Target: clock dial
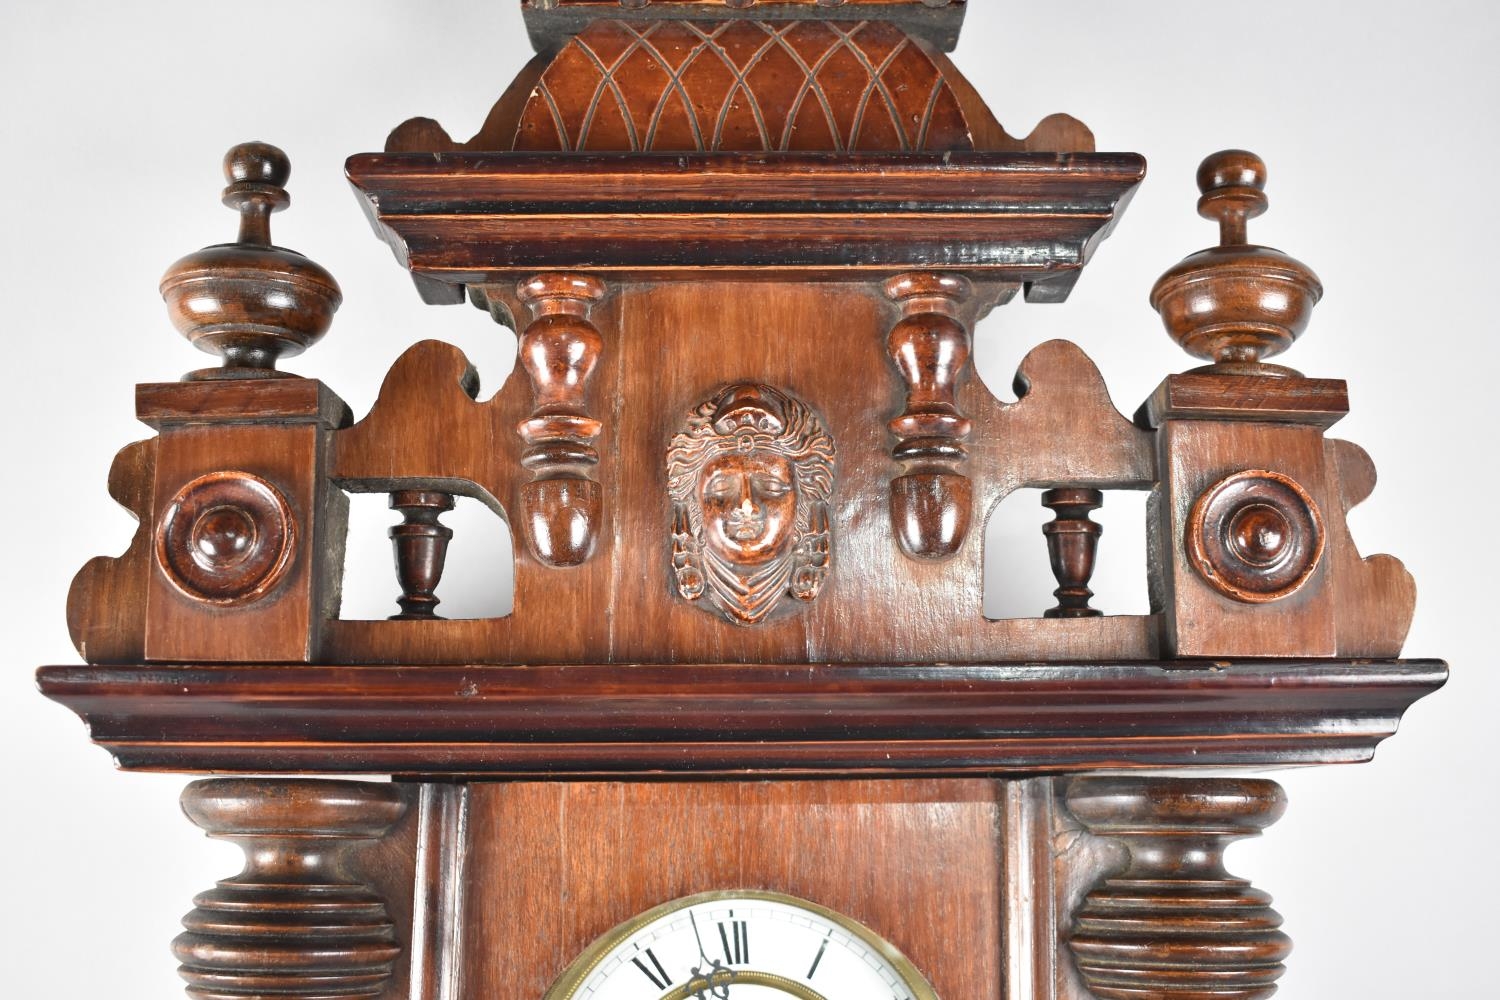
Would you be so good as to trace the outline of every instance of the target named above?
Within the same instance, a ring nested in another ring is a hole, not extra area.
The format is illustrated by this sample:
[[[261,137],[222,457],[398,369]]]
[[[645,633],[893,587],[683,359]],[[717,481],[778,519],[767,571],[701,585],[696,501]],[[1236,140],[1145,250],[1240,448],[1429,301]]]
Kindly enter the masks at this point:
[[[811,903],[780,894],[752,891],[706,893],[666,903],[623,924],[596,942],[563,975],[543,1000],[787,1000],[937,1000],[932,988],[900,952],[858,922]]]

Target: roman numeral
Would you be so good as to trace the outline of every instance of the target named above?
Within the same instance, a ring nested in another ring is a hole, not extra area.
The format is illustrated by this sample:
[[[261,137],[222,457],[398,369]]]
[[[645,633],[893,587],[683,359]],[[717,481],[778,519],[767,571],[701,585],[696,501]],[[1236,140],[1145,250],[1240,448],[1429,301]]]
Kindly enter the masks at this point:
[[[639,955],[631,959],[632,963],[645,975],[655,988],[663,990],[671,986],[673,982],[652,950],[648,948],[644,953],[651,965],[650,969]]]
[[[717,926],[724,949],[726,965],[740,965],[749,964],[750,960],[747,924],[743,921],[731,920],[730,924],[719,922]]]

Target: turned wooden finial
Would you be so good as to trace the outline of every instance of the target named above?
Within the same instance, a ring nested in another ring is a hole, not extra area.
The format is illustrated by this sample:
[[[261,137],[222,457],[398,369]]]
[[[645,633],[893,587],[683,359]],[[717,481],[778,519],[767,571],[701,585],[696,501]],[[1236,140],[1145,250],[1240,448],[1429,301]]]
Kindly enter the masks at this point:
[[[1220,224],[1220,246],[1195,253],[1162,276],[1153,289],[1150,302],[1160,314],[1168,332],[1188,353],[1215,362],[1200,371],[1222,374],[1296,375],[1291,369],[1261,363],[1263,358],[1284,352],[1305,330],[1312,310],[1322,296],[1322,286],[1314,272],[1303,263],[1277,250],[1247,243],[1248,221],[1264,213],[1269,205],[1264,190],[1267,173],[1261,158],[1246,150],[1225,150],[1207,157],[1196,175],[1200,191],[1199,214]]]
[[[384,900],[365,882],[352,858],[361,846],[384,838],[406,809],[398,786],[363,782],[300,780],[211,779],[192,782],[182,794],[182,807],[190,819],[212,837],[237,843],[245,851],[245,870],[196,897],[172,946],[192,1000],[374,1000],[383,995],[402,950]]]
[[[1091,777],[1075,779],[1067,790],[1067,808],[1094,836],[1116,840],[1129,850],[1125,870],[1096,882],[1075,914],[1068,944],[1091,995],[1099,1000],[1263,1000],[1275,994],[1291,945],[1269,895],[1225,871],[1224,851],[1233,841],[1257,835],[1285,812],[1285,794],[1274,782],[1256,779],[1220,778]]]
[[[239,235],[236,243],[210,246],[181,258],[164,274],[160,289],[175,327],[199,349],[222,356],[223,366],[189,373],[184,380],[294,377],[274,370],[278,358],[297,355],[325,334],[342,299],[340,288],[328,271],[297,252],[271,245],[270,216],[291,203],[285,187],[291,168],[285,152],[261,141],[234,146],[224,157],[224,173],[229,183],[223,193],[223,204],[241,213]]]

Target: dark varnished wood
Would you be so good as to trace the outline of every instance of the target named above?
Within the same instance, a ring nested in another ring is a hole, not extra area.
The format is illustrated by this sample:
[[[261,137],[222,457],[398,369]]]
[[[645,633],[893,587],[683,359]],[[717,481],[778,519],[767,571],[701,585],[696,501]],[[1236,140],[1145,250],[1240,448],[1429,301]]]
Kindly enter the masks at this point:
[[[438,491],[398,490],[391,494],[389,507],[402,513],[403,522],[389,529],[398,581],[403,589],[398,601],[401,610],[393,620],[430,620],[438,617],[435,610],[441,600],[434,595],[444,569],[447,549],[454,532],[438,520],[442,513],[453,509],[455,502],[453,495]]]
[[[358,424],[328,387],[273,370],[326,331],[340,294],[326,271],[270,243],[269,214],[286,205],[287,158],[263,143],[231,150],[225,202],[242,213],[240,241],[184,257],[161,285],[177,327],[227,367],[138,389],[138,415],[159,434],[118,457],[110,490],[142,523],[126,555],[86,565],[69,596],[69,626],[90,666],[43,668],[42,691],[75,710],[126,769],[393,774],[392,786],[261,778],[193,784],[184,803],[195,823],[246,846],[247,870],[199,898],[176,948],[195,1000],[532,1000],[602,932],[663,902],[705,890],[762,889],[806,898],[858,920],[907,953],[947,1000],[1264,1000],[1290,946],[1266,897],[1224,872],[1223,847],[1277,817],[1282,796],[1270,782],[1216,778],[1068,778],[1074,773],[1366,761],[1412,702],[1446,681],[1440,661],[1397,661],[1415,597],[1409,575],[1390,557],[1360,557],[1345,518],[1375,485],[1365,453],[1323,435],[1348,409],[1346,386],[1263,363],[1299,337],[1322,290],[1311,270],[1281,252],[1247,244],[1247,221],[1265,210],[1265,163],[1239,149],[1212,155],[1199,171],[1200,213],[1219,222],[1221,242],[1164,274],[1151,296],[1171,336],[1210,367],[1167,378],[1132,423],[1116,409],[1094,364],[1068,342],[1043,343],[1022,362],[1010,404],[968,376],[974,324],[1022,290],[1029,301],[1063,302],[1145,174],[1140,156],[1095,153],[1092,133],[1065,115],[1012,138],[946,56],[966,4],[946,0],[526,0],[527,22],[540,49],[466,143],[427,118],[409,121],[346,170],[374,227],[430,303],[473,302],[519,335],[517,369],[489,400],[459,350],[427,340],[404,353]],[[1036,619],[984,619],[982,529],[996,506],[1020,488],[1041,489],[1058,606]],[[447,622],[434,613],[451,532],[438,519],[461,495],[481,501],[516,530],[513,614]],[[373,623],[339,618],[346,491],[389,494],[401,614]],[[1149,490],[1150,614],[1110,618],[1089,604],[1106,490]],[[696,972],[671,995],[724,993],[728,982]]]
[[[67,603],[67,624],[71,640],[81,656],[90,663],[122,663],[143,658],[145,645],[145,616],[140,612],[144,605],[152,540],[152,494],[158,440],[153,438],[128,445],[114,457],[108,480],[110,496],[139,522],[128,547],[119,557],[94,557],[79,570],[70,586]]]
[[[144,577],[142,649],[127,660],[310,660],[316,657],[324,624],[338,606],[347,500],[328,475],[328,437],[347,417],[347,408],[320,383],[303,379],[235,379],[142,385],[137,393],[137,416],[159,429],[151,491],[153,511],[149,557],[135,562],[134,548],[125,561]],[[222,534],[221,542],[242,547],[215,556],[203,547],[211,528]]]
[[[1093,573],[1098,544],[1103,528],[1090,520],[1089,514],[1103,504],[1103,494],[1098,489],[1050,489],[1041,496],[1043,505],[1056,513],[1054,520],[1044,525],[1042,530],[1047,542],[1052,570],[1060,586],[1053,594],[1060,603],[1044,613],[1047,618],[1092,618],[1103,613],[1088,604],[1093,595],[1088,585]]]
[[[173,263],[159,286],[175,327],[199,349],[223,356],[223,367],[189,373],[188,379],[219,379],[289,377],[274,370],[278,358],[299,354],[326,333],[343,295],[329,272],[300,254],[271,244],[269,216],[291,203],[284,187],[291,168],[285,153],[270,144],[254,142],[237,145],[224,156],[224,172],[228,183],[222,201],[242,215],[237,242],[207,247]]]
[[[954,555],[967,538],[972,518],[972,484],[962,471],[967,454],[963,442],[971,435],[973,424],[957,407],[956,391],[969,374],[971,334],[960,318],[960,304],[972,291],[965,278],[914,273],[899,276],[886,283],[885,294],[897,303],[902,315],[888,338],[887,349],[906,387],[906,408],[888,424],[897,441],[892,453],[902,472],[891,482],[890,509],[893,528],[904,552],[915,559],[943,560]]]
[[[1204,491],[1195,502],[1189,516],[1188,547],[1193,566],[1207,583],[1225,595],[1246,603],[1270,603],[1292,595],[1307,582],[1319,566],[1326,546],[1324,519],[1315,502],[1300,485],[1288,477],[1263,470],[1244,470],[1225,478]]]
[[[1075,915],[1067,943],[1087,985],[1097,1000],[1264,1000],[1274,994],[1292,945],[1267,894],[1226,873],[1222,853],[1233,840],[1257,835],[1281,816],[1286,804],[1282,789],[1271,781],[1224,778],[1177,779],[1108,777],[1075,779],[1067,789],[1067,807],[1093,835],[1117,840],[1128,846],[1128,865],[1094,886]]]
[[[731,384],[692,410],[684,427],[673,436],[666,458],[666,475],[673,508],[671,569],[677,595],[742,626],[756,626],[786,604],[784,596],[806,604],[818,599],[832,569],[833,540],[828,516],[835,478],[836,447],[822,420],[805,403],[769,385]]]
[[[276,487],[258,476],[241,472],[214,472],[199,477],[184,485],[168,502],[157,537],[157,564],[165,576],[189,598],[214,604],[233,605],[261,598],[280,582],[298,545],[296,523],[287,500]]]
[[[847,3],[783,0],[596,4],[586,1],[530,7],[528,21],[541,54],[522,70],[493,106],[478,134],[457,143],[439,123],[426,117],[405,121],[387,138],[387,152],[815,152],[928,151],[1093,152],[1093,132],[1068,114],[1048,115],[1026,137],[1013,137],[1001,126],[974,87],[939,49],[951,48],[964,5],[956,0],[879,0]]]
[[[1199,168],[1200,215],[1220,222],[1221,246],[1196,253],[1163,275],[1152,291],[1151,301],[1171,335],[1188,353],[1214,361],[1204,371],[1226,374],[1297,374],[1289,370],[1261,364],[1261,358],[1285,351],[1304,330],[1324,288],[1308,266],[1275,249],[1247,244],[1247,222],[1267,210],[1265,162],[1244,150],[1227,150],[1209,156]]]
[[[936,151],[974,148],[974,133],[986,134],[997,127],[982,102],[965,108],[943,72],[952,65],[927,53],[923,46],[890,22],[816,19],[780,22],[740,19],[717,21],[653,21],[643,25],[611,18],[593,20],[563,44],[535,80],[523,76],[517,117],[501,133],[496,115],[487,120],[485,132],[496,148],[527,152]],[[387,148],[415,148],[399,129]],[[982,120],[973,128],[967,119],[972,113]]]
[[[1378,743],[1393,733],[1406,706],[1444,684],[1447,668],[1437,660],[1384,663],[1216,663],[1194,669],[1179,664],[1095,663],[1084,665],[730,665],[522,667],[46,667],[40,673],[42,690],[89,721],[93,737],[126,768],[192,770],[225,768],[262,772],[315,768],[321,771],[643,776],[668,773],[855,774],[1039,772],[1096,768],[1332,763],[1368,760]]]
[[[1189,351],[1216,362],[1189,374],[1169,376],[1141,410],[1142,422],[1157,429],[1158,462],[1164,471],[1155,499],[1152,532],[1165,621],[1163,651],[1181,656],[1331,655],[1353,647],[1394,656],[1393,632],[1410,621],[1412,593],[1404,569],[1388,560],[1362,561],[1352,546],[1343,514],[1356,501],[1343,498],[1346,476],[1351,495],[1362,496],[1368,465],[1358,450],[1345,453],[1322,435],[1348,411],[1347,388],[1338,380],[1305,378],[1293,370],[1263,363],[1260,358],[1286,349],[1305,327],[1322,288],[1309,268],[1277,251],[1245,244],[1247,221],[1265,210],[1265,164],[1252,153],[1233,149],[1207,157],[1199,171],[1200,213],[1219,221],[1223,246],[1193,255],[1158,281],[1152,300],[1172,336]],[[1266,614],[1275,613],[1275,627],[1266,627]]]
[[[598,476],[605,496],[622,498],[606,507],[599,537],[611,540],[584,565],[558,574],[518,545],[514,612],[506,618],[426,623],[420,633],[385,622],[328,621],[325,656],[342,662],[746,662],[1150,658],[1157,645],[1156,621],[1144,616],[1078,620],[987,621],[982,615],[982,550],[971,544],[944,563],[907,559],[898,547],[888,515],[891,468],[887,422],[904,404],[886,352],[889,304],[852,285],[792,286],[727,281],[696,287],[683,284],[623,288],[595,308],[595,322],[612,336],[593,379],[604,398],[658,405],[619,405],[600,431]],[[747,370],[759,371],[763,383],[817,405],[815,412],[837,446],[837,478],[828,509],[832,565],[846,558],[864,569],[857,577],[830,573],[815,602],[746,631],[704,614],[681,597],[672,537],[679,524],[666,475],[668,455],[687,418]],[[503,511],[525,510],[517,469],[523,443],[511,430],[533,411],[532,387],[520,372],[490,400],[476,404],[465,387],[470,365],[454,348],[430,342],[413,347],[394,367],[368,417],[334,437],[333,475],[351,488],[389,490],[393,484],[437,483]],[[957,388],[957,405],[974,425],[966,470],[981,517],[1017,488],[1080,485],[1096,488],[1143,488],[1155,479],[1150,436],[1114,410],[1099,374],[1075,347],[1057,341],[1032,351],[1018,376],[1026,391],[1017,403],[1001,404],[975,379]],[[847,392],[849,370],[878,374],[878,393]],[[576,628],[561,630],[540,609],[575,608]],[[497,313],[510,311],[500,296],[513,286],[485,286]],[[872,608],[890,607],[878,630],[868,627]],[[827,364],[832,336],[840,337],[840,365]],[[831,332],[826,316],[841,317]]]
[[[581,565],[592,553],[600,528],[604,500],[599,483],[589,475],[600,459],[595,444],[603,425],[586,411],[589,382],[604,349],[603,337],[590,320],[593,305],[606,294],[604,285],[595,278],[561,274],[541,274],[521,283],[516,295],[533,316],[519,337],[519,363],[531,381],[536,406],[516,430],[526,445],[519,461],[534,477],[522,489],[522,517],[527,544],[536,560],[555,568]]]
[[[399,789],[389,785],[343,782],[222,779],[195,782],[183,793],[183,807],[189,818],[213,837],[233,841],[245,849],[246,869],[195,898],[195,908],[183,918],[185,931],[172,943],[191,997],[197,1000],[263,1000],[270,997],[371,1000],[383,995],[402,951],[385,901],[363,882],[349,855],[362,843],[385,837],[407,808]]]
[[[1030,153],[874,154],[552,155],[466,153],[369,153],[350,158],[345,168],[374,226],[405,267],[429,279],[457,285],[523,279],[540,270],[580,270],[618,280],[633,277],[713,278],[735,269],[799,279],[875,279],[940,265],[978,281],[1036,282],[1039,288],[1064,280],[1084,266],[1144,175],[1144,160],[1135,154],[1044,154]]]

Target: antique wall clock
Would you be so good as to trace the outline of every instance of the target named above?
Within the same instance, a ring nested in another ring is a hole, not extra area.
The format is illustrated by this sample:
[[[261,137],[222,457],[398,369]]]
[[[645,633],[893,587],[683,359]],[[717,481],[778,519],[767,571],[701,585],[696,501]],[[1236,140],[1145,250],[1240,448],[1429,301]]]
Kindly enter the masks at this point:
[[[1145,176],[1143,156],[1097,151],[1089,128],[1061,114],[1014,138],[950,61],[966,0],[522,0],[536,54],[468,140],[423,117],[396,126],[382,152],[351,155],[346,174],[371,223],[428,304],[471,303],[518,334],[518,367],[494,397],[481,400],[472,364],[450,343],[427,339],[396,358],[372,410],[357,420],[330,385],[277,369],[326,334],[343,295],[331,273],[272,239],[272,215],[288,205],[289,159],[263,141],[235,145],[223,163],[238,239],[183,256],[160,284],[174,326],[219,363],[136,389],[137,416],[156,433],[119,453],[110,492],[141,521],[128,552],[86,564],[68,596],[68,625],[86,665],[42,667],[38,679],[126,769],[213,772],[183,793],[193,822],[246,848],[246,869],[198,897],[174,946],[191,997],[422,1000],[1251,1000],[1273,994],[1291,945],[1268,895],[1225,870],[1224,848],[1273,824],[1286,805],[1277,784],[1226,770],[1362,761],[1447,674],[1441,661],[1400,659],[1416,589],[1399,561],[1357,550],[1345,515],[1374,489],[1373,466],[1360,447],[1325,435],[1349,410],[1346,384],[1271,362],[1304,333],[1324,288],[1309,266],[1250,240],[1250,224],[1267,209],[1265,162],[1234,148],[1202,161],[1197,208],[1219,240],[1167,270],[1150,294],[1169,335],[1197,360],[1126,415],[1078,346],[1048,341],[1021,362],[1015,402],[1000,401],[972,374],[974,324],[1011,300],[1064,304]],[[1026,489],[1040,490],[1056,604],[1039,617],[987,619],[982,603],[983,529],[998,503]],[[515,540],[515,609],[501,618],[445,618],[441,595],[455,498],[471,498],[505,519]],[[1093,513],[1120,492],[1146,493],[1151,603],[1146,614],[1106,615],[1089,589],[1102,534]],[[346,618],[340,600],[349,496],[388,497],[397,599],[382,620]]]

